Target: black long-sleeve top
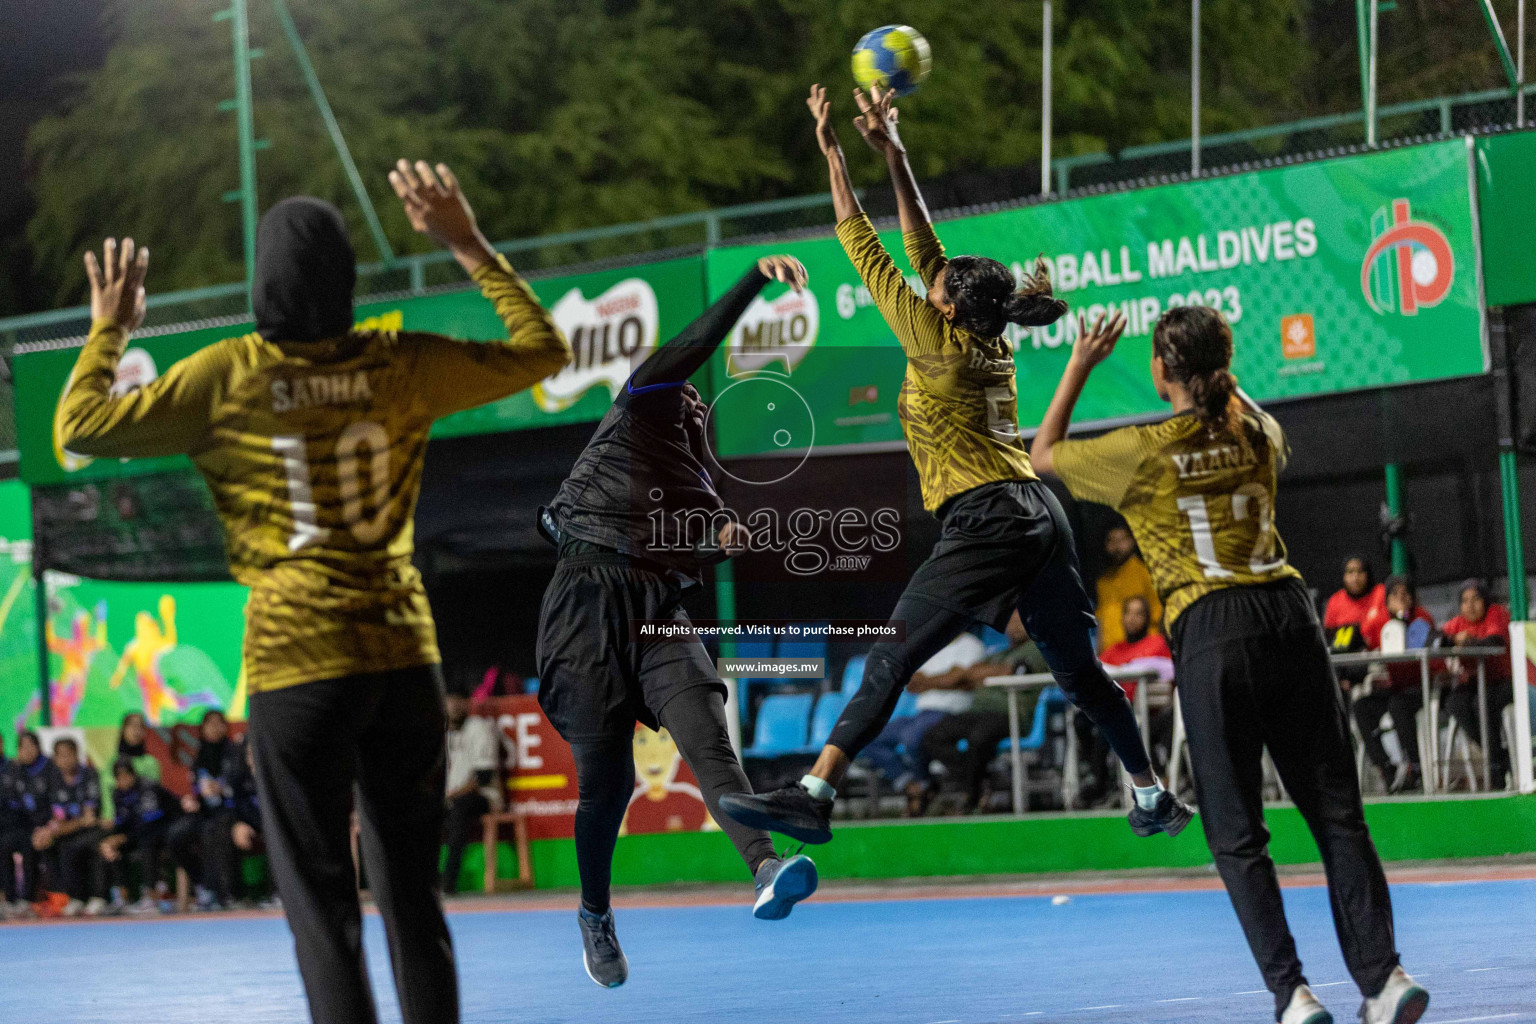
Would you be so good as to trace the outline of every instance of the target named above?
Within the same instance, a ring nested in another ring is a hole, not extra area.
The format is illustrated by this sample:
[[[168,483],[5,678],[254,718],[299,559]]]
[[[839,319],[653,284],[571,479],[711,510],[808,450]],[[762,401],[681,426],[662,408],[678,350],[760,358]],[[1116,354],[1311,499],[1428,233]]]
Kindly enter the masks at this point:
[[[541,510],[541,530],[553,541],[577,539],[661,566],[690,580],[699,580],[701,567],[726,558],[714,542],[723,504],[706,470],[704,426],[706,406],[687,378],[705,364],[769,279],[754,266],[726,293],[678,335],[658,348],[629,378],[547,509]]]

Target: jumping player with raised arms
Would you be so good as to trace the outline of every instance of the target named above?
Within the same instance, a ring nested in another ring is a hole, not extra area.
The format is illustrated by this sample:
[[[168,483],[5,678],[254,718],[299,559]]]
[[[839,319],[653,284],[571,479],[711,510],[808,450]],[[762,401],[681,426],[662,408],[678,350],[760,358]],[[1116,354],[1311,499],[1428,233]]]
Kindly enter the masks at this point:
[[[758,261],[729,291],[674,338],[657,348],[629,377],[547,509],[540,510],[540,530],[558,547],[559,561],[542,603],[538,635],[539,701],[549,720],[572,747],[578,779],[575,843],[582,890],[578,915],[587,973],[600,986],[615,988],[628,980],[628,962],[617,939],[610,899],[610,876],[616,841],[636,786],[633,746],[636,723],[666,729],[700,784],[709,811],[733,842],[756,882],[755,917],[780,920],[817,888],[816,866],[804,855],[779,859],[766,831],[740,825],[718,812],[723,796],[751,790],[730,742],[724,700],[727,690],[698,639],[642,641],[635,632],[642,621],[689,625],[680,603],[686,589],[700,582],[702,568],[745,550],[750,533],[730,516],[708,475],[705,436],[706,406],[687,379],[707,362],[759,292],[772,280],[803,288],[806,269],[790,256],[768,256]],[[705,522],[714,535],[670,540],[654,533],[656,522]]]
[[[314,198],[290,198],[271,207],[257,230],[252,333],[217,342],[176,363],[148,386],[114,396],[114,375],[129,336],[143,321],[148,251],[107,239],[101,261],[87,254],[94,323],[56,413],[56,434],[70,451],[101,458],[188,454],[208,484],[225,528],[231,573],[250,588],[242,664],[249,688],[249,733],[268,849],[315,1024],[372,1024],[377,1018],[362,952],[362,926],[350,830],[355,788],[363,859],[386,932],[404,1024],[454,1024],[460,1019],[456,967],[438,889],[438,860],[444,813],[445,713],[435,627],[420,575],[412,565],[413,522],[430,427],[436,418],[524,390],[571,360],[566,340],[526,284],[487,243],[448,168],[401,161],[389,176],[413,227],[448,248],[495,308],[508,333],[501,342],[473,343],[425,333],[353,329],[355,258],[340,211]]]
[[[1059,504],[1035,474],[1018,427],[1014,353],[1003,333],[1007,324],[1045,326],[1064,315],[1067,304],[1053,297],[1043,261],[1018,289],[1011,271],[995,260],[974,256],[946,258],[911,172],[889,92],[855,93],[862,114],[854,121],[867,143],[886,158],[895,191],[907,255],[929,292],[915,294],[885,249],[854,194],[823,87],[813,85],[808,103],[816,119],[818,142],[828,161],[839,238],[909,360],[897,409],[920,480],[924,506],[942,521],[941,539],[906,587],[890,619],[904,629],[904,639],[874,644],[860,685],[808,775],[796,784],[762,795],[741,794],[723,799],[721,807],[743,824],[772,829],[812,844],[829,841],[832,798],[851,761],[884,728],[913,672],[974,621],[1002,630],[1016,609],[1064,693],[1100,729],[1134,780],[1136,801],[1129,818],[1137,835],[1176,834],[1189,822],[1191,812],[1156,780],[1129,701],[1096,659],[1092,634],[1096,620],[1077,563],[1070,527]]]
[[[1151,376],[1158,396],[1172,405],[1173,415],[1159,423],[1128,427],[1088,440],[1064,440],[1074,406],[1093,368],[1110,355],[1125,324],[1123,314],[1080,335],[1031,449],[1035,467],[1058,475],[1076,498],[1108,505],[1124,515],[1144,553],[1165,608],[1202,822],[1215,862],[1274,1001],[1280,1024],[1330,1024],[1332,1019],[1307,984],[1284,913],[1263,815],[1261,754],[1267,747],[1286,790],[1311,829],[1322,855],[1335,924],[1346,965],[1365,998],[1359,1015],[1364,1024],[1414,1024],[1426,1009],[1429,996],[1399,965],[1388,885],[1365,821],[1344,705],[1314,607],[1274,527],[1277,480],[1289,453],[1280,425],[1239,391],[1229,368],[1233,350],[1232,331],[1219,313],[1204,306],[1169,308],[1153,330]]]

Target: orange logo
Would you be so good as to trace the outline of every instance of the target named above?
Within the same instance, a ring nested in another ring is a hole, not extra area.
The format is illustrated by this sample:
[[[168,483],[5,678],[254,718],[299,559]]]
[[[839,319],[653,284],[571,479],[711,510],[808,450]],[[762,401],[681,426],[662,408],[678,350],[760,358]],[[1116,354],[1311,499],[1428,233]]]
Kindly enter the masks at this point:
[[[1295,314],[1281,318],[1281,329],[1282,352],[1285,359],[1303,359],[1315,357],[1316,352],[1316,341],[1312,314]]]

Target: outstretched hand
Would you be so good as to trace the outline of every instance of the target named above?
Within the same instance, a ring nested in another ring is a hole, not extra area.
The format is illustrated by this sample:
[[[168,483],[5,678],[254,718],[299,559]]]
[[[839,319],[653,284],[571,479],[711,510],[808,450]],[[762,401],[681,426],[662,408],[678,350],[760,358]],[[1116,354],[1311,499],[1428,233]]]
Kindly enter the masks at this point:
[[[900,111],[893,105],[895,93],[890,89],[881,89],[878,85],[871,88],[869,95],[857,87],[853,92],[861,114],[853,122],[866,143],[877,152],[886,155],[904,153],[904,147],[900,140],[897,125]]]
[[[144,322],[147,306],[147,297],[144,285],[150,254],[147,247],[136,250],[133,238],[124,238],[120,247],[116,239],[108,238],[103,242],[103,256],[99,262],[94,251],[87,251],[83,257],[91,289],[91,312],[93,320],[108,319],[130,332],[137,329]]]
[[[823,153],[828,156],[841,153],[841,148],[835,130],[830,121],[830,102],[827,98],[825,88],[819,84],[812,84],[807,102],[808,106],[816,120],[816,133],[818,145]]]
[[[1086,370],[1091,370],[1109,356],[1113,351],[1128,322],[1123,310],[1112,313],[1101,314],[1090,330],[1086,318],[1079,314],[1079,336],[1074,344],[1071,358]]]
[[[771,255],[760,258],[757,265],[759,271],[769,279],[790,285],[795,292],[802,292],[808,280],[808,274],[802,263],[796,258],[786,255]]]
[[[413,163],[401,158],[388,176],[413,228],[454,253],[463,264],[467,255],[481,256],[490,251],[489,245],[479,231],[474,214],[455,177],[446,164],[438,163],[435,169],[424,160]]]

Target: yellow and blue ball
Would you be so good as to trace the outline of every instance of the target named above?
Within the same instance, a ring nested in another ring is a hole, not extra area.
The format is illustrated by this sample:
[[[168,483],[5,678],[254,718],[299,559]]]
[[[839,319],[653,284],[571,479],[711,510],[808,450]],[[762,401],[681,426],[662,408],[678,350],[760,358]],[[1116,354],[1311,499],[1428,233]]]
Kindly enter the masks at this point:
[[[852,59],[853,74],[860,87],[867,90],[877,85],[903,96],[915,90],[928,75],[931,65],[930,47],[925,38],[912,27],[900,25],[886,25],[866,33],[855,46]]]

